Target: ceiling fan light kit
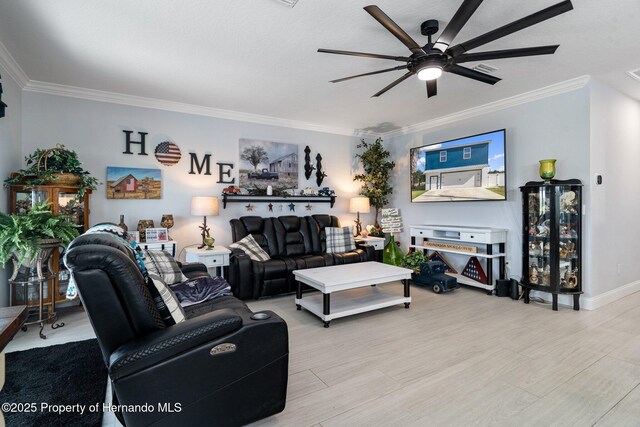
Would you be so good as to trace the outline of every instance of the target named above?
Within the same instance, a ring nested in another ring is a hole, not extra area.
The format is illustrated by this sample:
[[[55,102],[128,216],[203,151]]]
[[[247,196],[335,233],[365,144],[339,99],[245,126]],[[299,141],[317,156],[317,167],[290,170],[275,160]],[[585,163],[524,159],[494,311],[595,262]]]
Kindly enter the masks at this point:
[[[428,37],[428,42],[422,47],[377,6],[373,5],[364,7],[366,11],[411,51],[411,56],[395,56],[370,53],[325,49],[318,49],[318,52],[390,60],[404,62],[404,65],[332,80],[332,84],[360,77],[406,69],[406,73],[372,96],[378,97],[415,74],[419,80],[426,81],[427,97],[431,97],[437,95],[437,79],[445,72],[454,74],[492,85],[498,82],[500,78],[458,64],[467,62],[554,54],[559,45],[541,46],[470,53],[466,52],[574,9],[571,0],[566,0],[464,42],[451,46],[452,42],[476,10],[484,0],[464,0],[451,20],[435,42],[430,38],[439,31],[439,23],[434,18],[421,23],[421,34]]]

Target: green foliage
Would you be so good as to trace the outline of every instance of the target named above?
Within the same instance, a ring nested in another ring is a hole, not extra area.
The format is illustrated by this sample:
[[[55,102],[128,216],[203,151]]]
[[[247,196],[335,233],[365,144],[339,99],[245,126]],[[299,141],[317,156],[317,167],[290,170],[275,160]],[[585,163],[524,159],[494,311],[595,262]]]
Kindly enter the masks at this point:
[[[33,259],[38,253],[42,239],[59,239],[63,245],[67,245],[79,234],[76,225],[68,221],[68,217],[63,215],[53,215],[47,202],[32,207],[27,214],[10,214],[0,213],[0,266],[5,264],[15,252],[20,263],[26,258]]]
[[[365,148],[362,153],[356,154],[356,158],[362,162],[364,173],[355,175],[354,181],[359,181],[363,183],[360,194],[369,198],[371,206],[375,207],[375,217],[374,222],[376,227],[379,227],[378,221],[379,211],[382,208],[388,203],[388,196],[394,191],[389,182],[392,171],[395,166],[395,162],[387,160],[390,156],[390,152],[385,149],[382,144],[382,139],[378,138],[374,143],[369,144],[363,138],[356,148]]]
[[[29,186],[46,185],[61,173],[72,173],[80,178],[78,194],[78,199],[82,198],[88,189],[95,190],[100,183],[97,179],[91,176],[89,172],[83,169],[76,152],[65,148],[64,145],[58,145],[52,149],[37,149],[30,155],[25,157],[26,168],[18,171],[16,175],[4,181],[5,186],[20,184],[25,184]],[[44,164],[45,159],[42,157],[46,157],[46,170]]]
[[[403,258],[402,267],[413,269],[416,274],[420,274],[420,268],[423,263],[429,262],[428,258],[423,252],[416,251],[409,253]]]
[[[249,147],[245,147],[243,151],[240,156],[240,159],[247,161],[254,167],[254,170],[257,170],[257,166],[262,162],[265,162],[269,160],[267,153],[262,146],[251,146]]]

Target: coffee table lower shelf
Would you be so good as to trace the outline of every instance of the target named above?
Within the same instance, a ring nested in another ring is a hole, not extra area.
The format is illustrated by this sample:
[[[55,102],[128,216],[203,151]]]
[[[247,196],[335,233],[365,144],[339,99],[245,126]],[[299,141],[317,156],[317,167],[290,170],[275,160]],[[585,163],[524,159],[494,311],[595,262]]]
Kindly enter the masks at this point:
[[[304,308],[320,318],[324,322],[324,326],[329,327],[330,320],[401,304],[408,308],[411,301],[411,297],[405,297],[395,292],[383,289],[379,286],[370,286],[341,291],[329,294],[314,293],[303,298],[296,298],[295,302],[298,310]]]

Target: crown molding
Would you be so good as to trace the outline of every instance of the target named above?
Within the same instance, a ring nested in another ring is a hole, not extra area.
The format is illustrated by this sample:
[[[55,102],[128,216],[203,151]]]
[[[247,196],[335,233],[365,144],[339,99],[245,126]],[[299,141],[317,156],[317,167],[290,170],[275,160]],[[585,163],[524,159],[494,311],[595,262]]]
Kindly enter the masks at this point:
[[[26,86],[29,81],[29,78],[3,44],[0,41],[0,63],[7,72],[8,75],[15,81],[18,86],[22,89]]]
[[[326,126],[305,122],[249,113],[220,109],[170,101],[111,92],[57,84],[30,80],[24,87],[24,91],[53,95],[138,107],[212,117],[230,120],[249,122],[259,124],[349,136],[355,136],[359,134],[355,129]]]
[[[590,80],[590,76],[586,75],[572,79],[535,90],[465,110],[401,128],[396,130],[384,133],[379,136],[384,137],[390,137],[409,134],[427,130],[451,124],[463,120],[509,108],[526,103],[569,92],[585,87]]]

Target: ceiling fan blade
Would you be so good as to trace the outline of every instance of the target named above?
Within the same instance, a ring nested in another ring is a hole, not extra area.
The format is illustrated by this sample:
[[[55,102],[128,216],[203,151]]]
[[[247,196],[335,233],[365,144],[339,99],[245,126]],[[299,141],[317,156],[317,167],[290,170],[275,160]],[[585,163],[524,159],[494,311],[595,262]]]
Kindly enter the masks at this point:
[[[427,96],[430,98],[437,95],[437,79],[432,79],[434,80],[430,80],[426,81]]]
[[[465,42],[459,44],[448,49],[447,53],[454,57],[458,56],[465,52],[531,26],[566,12],[572,10],[573,6],[570,0],[566,0],[557,4],[503,26]]]
[[[404,75],[393,82],[372,96],[373,97],[378,97],[397,85],[412,75],[416,73],[412,71],[409,71]]]
[[[355,78],[372,75],[379,74],[387,72],[399,70],[408,68],[406,67],[408,66],[399,66],[391,68],[360,74],[351,76],[334,80],[330,81],[332,83],[336,83],[348,80]]]
[[[484,0],[464,0],[464,1],[457,11],[436,42],[433,47],[443,52],[447,49],[459,32],[483,1]]]
[[[470,69],[459,65],[454,64],[445,68],[445,71],[482,82],[493,85],[502,79],[493,76]]]
[[[390,32],[404,44],[415,54],[423,54],[425,53],[419,44],[414,40],[388,16],[377,6],[371,5],[364,8],[367,12]]]
[[[411,59],[407,57],[386,55],[369,53],[358,52],[337,50],[327,49],[318,49],[318,52],[322,53],[326,53],[344,55],[363,57],[370,58],[382,59],[386,59],[405,62],[409,62]]]
[[[502,50],[463,54],[458,56],[453,59],[453,63],[461,63],[473,61],[478,61],[509,58],[540,55],[546,55],[555,53],[559,45],[550,45],[548,46],[544,46]]]

